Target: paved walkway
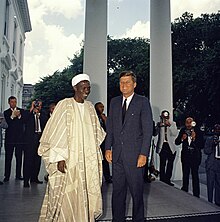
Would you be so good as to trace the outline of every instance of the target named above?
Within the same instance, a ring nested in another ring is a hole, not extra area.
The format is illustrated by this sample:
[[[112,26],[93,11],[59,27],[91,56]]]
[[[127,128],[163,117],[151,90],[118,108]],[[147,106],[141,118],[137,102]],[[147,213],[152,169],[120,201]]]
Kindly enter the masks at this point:
[[[197,219],[205,218],[211,222],[220,221],[220,208],[213,204],[210,204],[206,199],[206,195],[199,198],[193,197],[190,193],[186,193],[178,189],[181,183],[180,181],[176,181],[175,187],[171,187],[159,181],[155,181],[150,184],[145,184],[144,196],[145,206],[145,215],[147,221],[172,221],[205,221]],[[28,188],[23,189],[23,182],[14,180],[14,168],[15,164],[13,160],[12,175],[10,181],[0,186],[0,222],[34,222],[38,220],[41,205],[46,187],[46,183],[37,185],[35,184]],[[112,185],[103,183],[103,198],[104,212],[99,221],[111,221],[111,199]],[[130,220],[132,203],[130,195],[128,193],[127,204],[127,212],[128,220]],[[3,179],[4,152],[0,157],[0,179]],[[43,179],[45,172],[42,164],[40,179]],[[201,189],[205,191],[205,185],[201,185]]]

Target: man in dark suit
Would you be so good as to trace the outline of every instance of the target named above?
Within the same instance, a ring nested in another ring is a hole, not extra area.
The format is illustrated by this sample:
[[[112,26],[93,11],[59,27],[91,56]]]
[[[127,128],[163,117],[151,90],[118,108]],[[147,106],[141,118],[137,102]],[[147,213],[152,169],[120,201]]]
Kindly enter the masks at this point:
[[[103,173],[106,183],[112,183],[112,178],[110,174],[110,171],[109,164],[105,157],[105,142],[104,140],[100,146],[101,150],[102,150],[103,158],[102,164],[103,168]],[[95,105],[95,109],[101,126],[104,130],[105,132],[106,130],[106,122],[107,118],[105,114],[104,113],[104,106],[101,102],[97,102]]]
[[[190,170],[192,175],[192,179],[193,195],[197,197],[200,197],[199,174],[198,172],[201,161],[202,154],[201,151],[204,145],[203,136],[200,130],[196,127],[195,128],[195,123],[192,117],[188,117],[185,121],[185,127],[183,127],[180,131],[178,136],[175,141],[175,144],[178,145],[182,144],[181,159],[182,165],[183,181],[182,190],[188,192],[189,180]]]
[[[207,137],[204,148],[204,153],[209,156],[207,156],[205,168],[206,168],[207,182],[207,187],[208,201],[212,203],[213,201],[213,195],[214,197],[214,201],[216,205],[220,206],[220,124],[215,124],[214,127],[214,131],[212,136]]]
[[[147,162],[147,158],[149,154],[153,126],[152,113],[150,104],[147,98],[133,93],[136,86],[136,77],[134,73],[130,71],[125,71],[120,74],[120,91],[122,92],[122,96],[115,97],[111,100],[109,114],[106,127],[107,133],[105,146],[106,150],[105,154],[107,161],[113,163],[113,183],[112,206],[113,222],[121,222],[125,221],[125,214],[127,187],[128,185],[133,201],[133,222],[144,222],[144,216],[143,187],[144,182],[143,178],[144,172],[144,167]]]
[[[5,132],[5,175],[4,182],[8,182],[10,177],[11,171],[11,163],[13,156],[14,151],[15,149],[16,165],[16,179],[18,180],[22,180],[21,174],[22,158],[22,149],[24,145],[23,137],[24,129],[24,110],[20,108],[17,107],[17,101],[16,97],[12,96],[8,98],[8,103],[10,107],[10,108],[4,111],[4,116],[6,121],[8,125],[8,127]]]
[[[39,145],[40,138],[44,129],[45,126],[48,119],[47,115],[45,114],[41,111],[42,107],[42,101],[38,100],[32,102],[32,105],[30,111],[26,114],[25,121],[25,136],[26,146],[24,150],[24,187],[30,187],[29,181],[32,183],[42,184],[43,182],[38,179],[38,175],[40,170],[41,162],[41,158],[38,154],[37,152]]]

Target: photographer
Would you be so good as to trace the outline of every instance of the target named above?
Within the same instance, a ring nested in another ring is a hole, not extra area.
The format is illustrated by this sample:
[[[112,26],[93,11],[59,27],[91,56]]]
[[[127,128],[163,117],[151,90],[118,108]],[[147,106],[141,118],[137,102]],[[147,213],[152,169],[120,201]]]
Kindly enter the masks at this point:
[[[36,100],[32,102],[32,104],[30,110],[27,114],[25,122],[25,132],[26,146],[24,152],[24,187],[30,187],[29,180],[31,183],[35,183],[39,184],[44,183],[38,179],[38,176],[40,169],[41,162],[41,158],[37,153],[38,148],[40,139],[45,126],[48,119],[47,115],[41,111],[42,107],[42,101],[40,100]]]
[[[159,154],[160,158],[160,179],[161,181],[166,183],[171,186],[175,186],[174,185],[170,180],[172,176],[173,166],[176,154],[176,148],[174,143],[175,137],[176,137],[178,133],[176,125],[176,123],[170,120],[170,115],[168,111],[164,110],[161,114],[160,118],[160,122],[157,123],[157,131],[158,137],[157,148],[156,152]]]
[[[214,126],[214,130],[213,135],[208,137],[206,140],[204,148],[204,153],[207,155],[206,164],[207,183],[207,187],[208,201],[212,203],[213,201],[213,190],[214,192],[214,201],[216,205],[220,206],[220,124],[215,124]]]
[[[182,165],[183,181],[182,190],[188,192],[189,180],[190,170],[192,175],[192,180],[193,194],[194,196],[199,197],[200,193],[199,178],[198,169],[199,171],[199,166],[201,162],[201,150],[203,147],[203,137],[201,132],[196,126],[195,128],[196,124],[192,117],[188,117],[185,121],[185,127],[181,129],[178,136],[175,141],[175,144],[178,145],[182,144],[181,159]]]

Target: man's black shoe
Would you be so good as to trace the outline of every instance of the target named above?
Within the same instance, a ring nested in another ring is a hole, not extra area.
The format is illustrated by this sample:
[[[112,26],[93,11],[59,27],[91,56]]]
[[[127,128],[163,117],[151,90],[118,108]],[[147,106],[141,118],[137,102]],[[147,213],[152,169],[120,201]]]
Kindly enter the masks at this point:
[[[17,177],[14,179],[19,180],[24,180],[24,178],[22,177]]]
[[[9,178],[4,178],[3,182],[8,182],[9,180]]]
[[[174,186],[174,184],[170,182],[166,182],[168,185],[173,186]]]
[[[32,180],[29,182],[39,184],[43,184],[43,181],[41,181],[37,179],[38,180]]]
[[[109,184],[112,183],[112,179],[110,178],[104,181]]]
[[[4,184],[1,180],[0,183],[0,185],[3,185]]]
[[[24,182],[24,188],[29,188],[30,186],[29,182]]]

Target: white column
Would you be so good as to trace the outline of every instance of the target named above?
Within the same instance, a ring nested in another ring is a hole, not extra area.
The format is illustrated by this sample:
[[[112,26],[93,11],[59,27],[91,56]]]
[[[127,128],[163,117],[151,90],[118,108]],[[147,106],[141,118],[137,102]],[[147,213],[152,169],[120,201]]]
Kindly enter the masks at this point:
[[[86,0],[86,7],[85,28],[85,32],[84,53],[83,72],[88,73],[91,77],[91,83],[92,81],[91,89],[91,93],[88,99],[94,103],[101,101],[106,107],[107,103],[107,0]]]
[[[172,72],[171,39],[171,30],[170,7],[170,0],[151,0],[150,5],[150,96],[151,104],[153,108],[153,113],[155,121],[158,121],[159,119],[160,112],[165,109],[169,110],[171,114],[173,109],[172,100],[173,96],[172,91]]]
[[[172,61],[171,38],[171,27],[170,4],[170,0],[151,0],[150,3],[150,99],[153,111],[153,115],[155,122],[158,122],[161,111],[165,109],[170,111],[172,119],[173,103],[173,98],[172,65]],[[181,172],[180,155],[177,151],[176,161],[175,159],[173,174],[173,179],[177,180],[181,179]],[[157,159],[156,163],[159,163],[158,158]]]

